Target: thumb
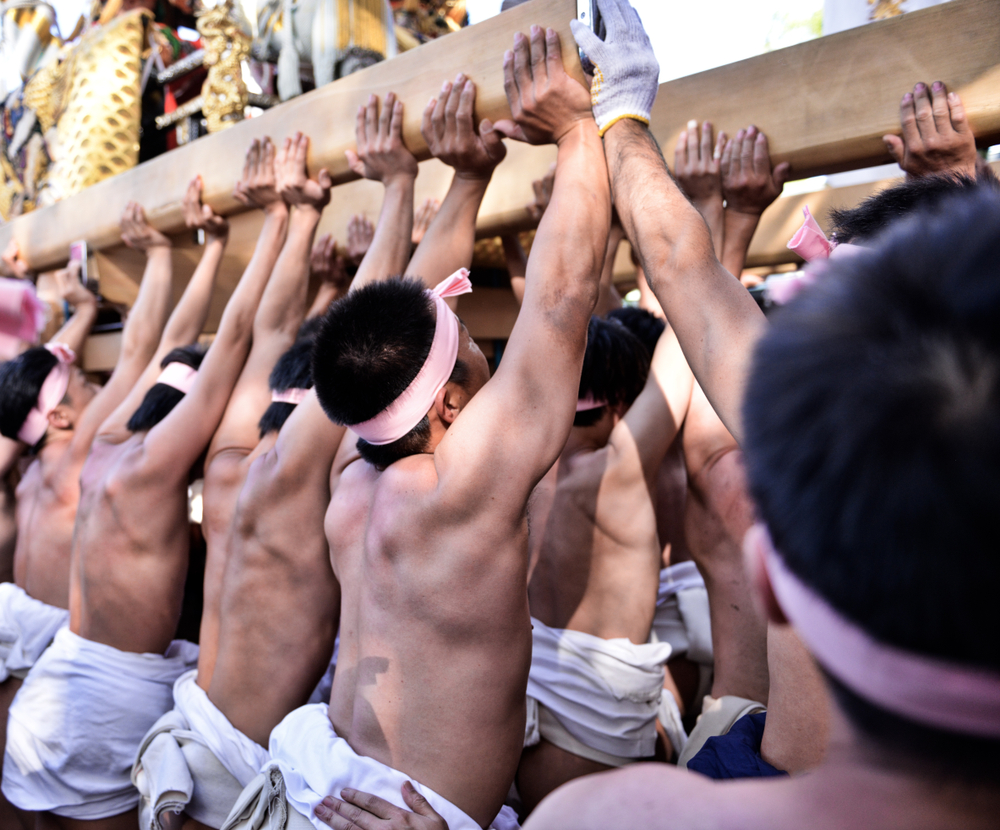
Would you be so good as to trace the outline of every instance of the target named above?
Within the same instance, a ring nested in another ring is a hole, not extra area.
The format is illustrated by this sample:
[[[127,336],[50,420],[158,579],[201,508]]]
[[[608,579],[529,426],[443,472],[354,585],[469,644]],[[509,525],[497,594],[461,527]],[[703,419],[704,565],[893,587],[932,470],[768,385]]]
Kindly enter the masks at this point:
[[[506,153],[506,149],[503,144],[502,140],[503,136],[495,129],[493,123],[488,119],[483,119],[480,125],[480,135],[487,153],[492,160],[502,160]]]
[[[364,166],[357,154],[351,150],[346,150],[345,153],[350,169],[355,173],[361,176],[364,176]]]
[[[495,132],[502,136],[520,141],[528,141],[521,127],[515,121],[508,119],[495,122],[492,126]]]
[[[902,139],[895,135],[890,134],[883,136],[883,140],[889,153],[898,164],[902,165],[904,154],[904,147]]]
[[[317,178],[319,185],[325,190],[332,188],[332,179],[327,169],[325,167],[319,171]]]
[[[791,171],[791,165],[787,162],[782,162],[775,167],[772,173],[773,180],[779,189],[783,187],[785,183],[788,179]]]
[[[403,799],[406,804],[414,813],[427,817],[436,818],[440,818],[424,797],[418,793],[411,782],[407,781],[402,786],[402,791]]]

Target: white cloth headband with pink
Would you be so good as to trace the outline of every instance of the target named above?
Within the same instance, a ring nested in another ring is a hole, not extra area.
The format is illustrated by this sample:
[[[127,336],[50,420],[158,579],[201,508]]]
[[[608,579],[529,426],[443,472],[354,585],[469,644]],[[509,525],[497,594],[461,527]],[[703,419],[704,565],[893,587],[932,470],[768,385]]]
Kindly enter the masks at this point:
[[[48,416],[62,401],[66,394],[70,376],[70,367],[76,358],[74,351],[63,343],[49,343],[44,348],[53,354],[58,361],[45,378],[39,392],[35,406],[30,410],[18,433],[18,439],[33,447],[44,436],[48,426]]]
[[[426,293],[436,307],[436,326],[431,348],[423,365],[414,379],[397,399],[384,410],[369,420],[349,426],[358,435],[371,445],[384,445],[392,443],[407,435],[427,414],[434,402],[438,393],[448,381],[456,364],[459,346],[460,322],[444,299],[472,292],[468,269],[460,269]]]
[[[197,370],[186,364],[176,361],[170,363],[162,370],[155,383],[167,385],[185,394],[189,392],[197,375]]]

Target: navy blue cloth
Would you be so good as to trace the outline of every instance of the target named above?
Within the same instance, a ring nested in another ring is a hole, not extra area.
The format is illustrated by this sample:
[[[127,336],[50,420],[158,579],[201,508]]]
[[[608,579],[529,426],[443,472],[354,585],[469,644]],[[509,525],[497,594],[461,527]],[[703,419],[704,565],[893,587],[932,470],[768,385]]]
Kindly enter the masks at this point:
[[[687,768],[714,779],[728,779],[783,776],[788,774],[772,766],[762,758],[760,751],[766,718],[766,713],[746,715],[738,720],[725,735],[709,738],[698,752],[688,763]]]

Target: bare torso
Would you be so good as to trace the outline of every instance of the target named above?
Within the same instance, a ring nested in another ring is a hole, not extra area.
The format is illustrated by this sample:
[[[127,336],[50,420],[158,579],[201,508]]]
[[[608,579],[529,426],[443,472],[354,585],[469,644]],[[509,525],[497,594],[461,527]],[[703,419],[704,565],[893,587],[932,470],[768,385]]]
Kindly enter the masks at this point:
[[[32,597],[53,606],[67,609],[69,605],[70,565],[74,527],[80,495],[79,468],[66,469],[67,444],[43,448],[39,457],[31,463],[17,488],[16,522],[18,531],[14,557],[14,576],[16,584]]]
[[[691,555],[685,533],[685,507],[688,494],[688,479],[682,444],[682,437],[680,434],[671,445],[658,470],[655,503],[658,535],[662,546],[662,568],[691,559]]]
[[[271,730],[293,709],[304,704],[327,668],[333,649],[340,609],[340,589],[330,567],[329,551],[323,528],[323,516],[328,503],[326,493],[302,493],[274,473],[275,455],[263,442],[255,451],[238,501],[229,539],[220,548],[227,553],[224,577],[217,587],[219,618],[217,653],[208,696],[236,728],[265,747]],[[209,596],[208,575],[206,571],[206,608]],[[266,439],[273,448],[274,438]]]
[[[488,503],[464,504],[459,496],[446,501],[440,493],[433,455],[405,457],[382,473],[361,460],[347,466],[333,495],[325,522],[333,566],[343,590],[339,654],[329,711],[334,729],[357,751],[403,772],[442,795],[485,827],[499,812],[521,755],[525,717],[525,688],[530,661],[531,635],[525,587],[527,576],[527,526],[523,518],[518,528],[496,518]]]
[[[660,558],[653,502],[642,478],[609,468],[609,448],[563,454],[535,489],[531,503],[531,539],[533,570],[529,587],[530,612],[547,626],[581,631],[607,639],[624,637],[639,645],[648,641],[654,615],[659,583]]]
[[[179,618],[189,554],[187,477],[172,480],[160,471],[151,474],[144,462],[144,433],[135,433],[119,444],[96,438],[81,474],[81,494],[73,550],[70,613],[70,629],[84,638],[125,651],[163,654],[172,640]]]

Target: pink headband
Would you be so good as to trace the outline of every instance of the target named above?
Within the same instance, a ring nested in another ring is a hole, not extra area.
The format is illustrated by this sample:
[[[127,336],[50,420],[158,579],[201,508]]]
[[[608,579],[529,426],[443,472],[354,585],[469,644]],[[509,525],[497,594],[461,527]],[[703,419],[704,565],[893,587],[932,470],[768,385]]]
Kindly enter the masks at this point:
[[[310,390],[305,388],[291,388],[281,391],[271,391],[271,403],[285,403],[295,405],[300,404],[308,394]]]
[[[36,404],[29,412],[18,433],[18,439],[33,447],[44,436],[48,426],[48,416],[61,402],[65,396],[69,381],[71,364],[75,361],[76,357],[72,349],[62,343],[49,343],[44,347],[59,360],[46,377],[40,389]]]
[[[383,411],[367,421],[350,425],[350,429],[371,445],[385,445],[398,440],[411,431],[425,416],[433,404],[438,393],[446,384],[454,369],[458,355],[460,324],[458,319],[445,302],[445,298],[472,292],[468,269],[460,269],[427,293],[436,306],[436,325],[434,337],[427,359],[417,375],[404,392]]]
[[[21,342],[33,343],[45,325],[46,317],[46,306],[36,295],[35,288],[30,282],[5,278],[0,278],[0,358],[9,359],[17,355]]]
[[[197,370],[186,364],[175,361],[170,363],[162,370],[155,383],[167,385],[185,394],[189,392],[197,375]]]
[[[774,304],[783,305],[789,302],[807,285],[813,284],[816,278],[823,270],[821,263],[828,259],[852,255],[864,250],[863,246],[847,243],[836,243],[828,239],[812,215],[807,205],[803,207],[804,222],[786,246],[810,264],[804,271],[782,278],[768,280],[768,297]]]
[[[846,619],[790,572],[777,552],[769,546],[765,560],[772,588],[780,606],[818,662],[848,688],[870,702],[905,718],[939,729],[1000,739],[1000,674],[934,657],[925,656],[877,641],[856,625]]]
[[[576,412],[590,411],[607,405],[607,402],[602,400],[601,401],[595,400],[592,394],[578,400],[576,407]]]

